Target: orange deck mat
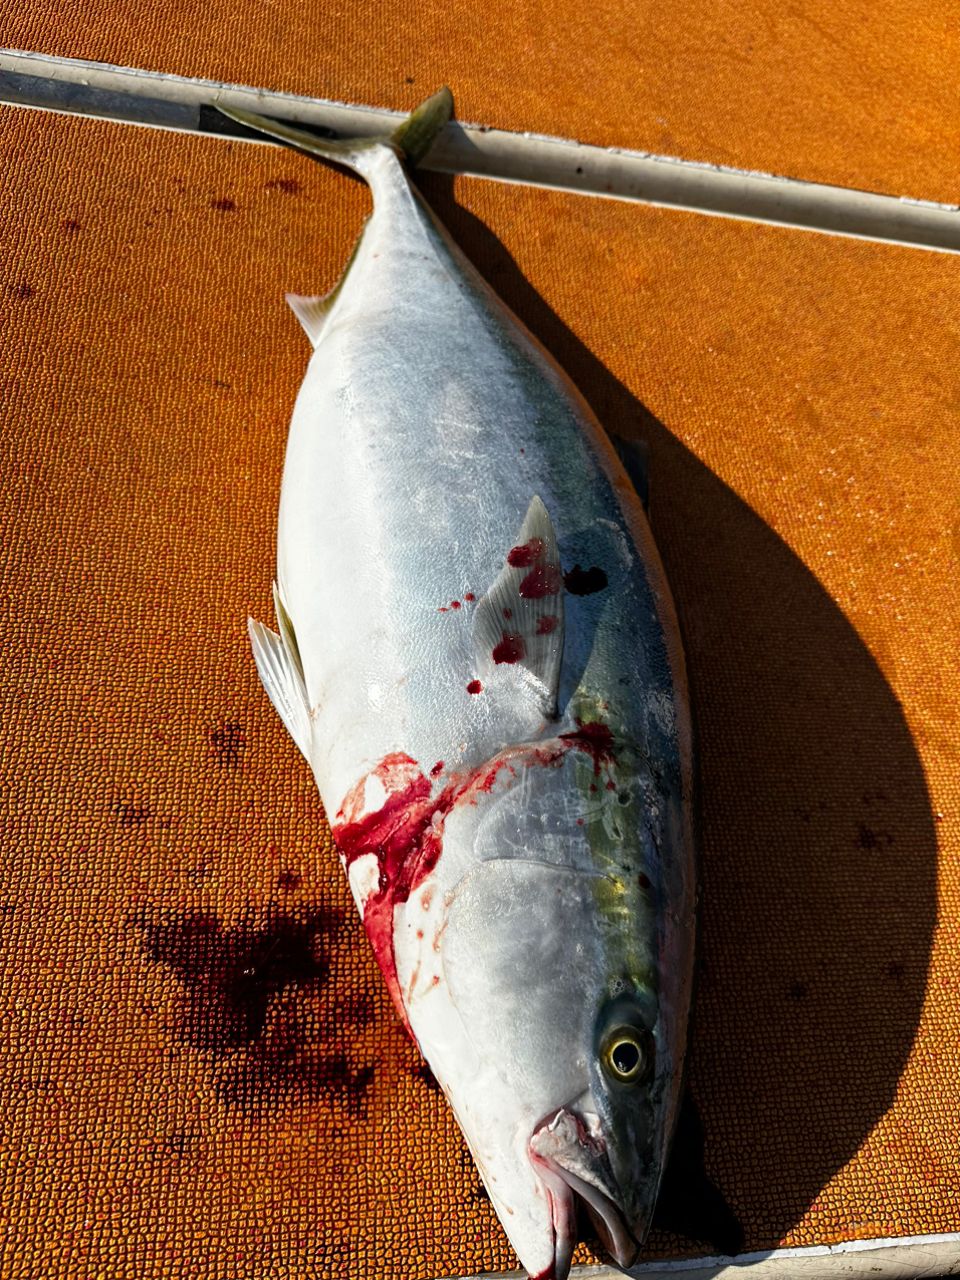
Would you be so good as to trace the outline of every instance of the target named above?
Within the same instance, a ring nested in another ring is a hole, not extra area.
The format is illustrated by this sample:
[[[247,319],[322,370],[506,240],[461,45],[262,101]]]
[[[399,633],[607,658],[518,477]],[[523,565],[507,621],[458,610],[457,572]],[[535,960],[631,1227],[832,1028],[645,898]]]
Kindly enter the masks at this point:
[[[955,204],[960,186],[960,95],[955,91],[960,54],[960,17],[954,0],[810,0],[724,0],[717,4],[647,0],[539,0],[520,4],[507,0],[451,5],[441,0],[360,0],[349,5],[321,3],[178,0],[120,7],[115,0],[86,0],[82,6],[60,5],[51,0],[0,0],[0,42],[7,46],[405,110],[445,82],[453,87],[460,119],[857,187]]]
[[[392,1013],[336,860],[311,776],[259,687],[244,629],[247,613],[270,621],[277,493],[288,418],[310,349],[281,294],[328,289],[346,260],[369,198],[363,188],[287,152],[6,109],[0,112],[2,615],[2,1031],[0,1192],[3,1278],[411,1280],[514,1266],[453,1121]],[[704,1122],[707,1169],[742,1221],[747,1249],[960,1229],[960,980],[957,672],[960,259],[492,184],[431,180],[427,190],[482,271],[566,367],[610,428],[650,440],[652,518],[685,631],[702,755],[703,937],[690,1079]],[[654,1256],[702,1249],[661,1232],[649,1242]]]

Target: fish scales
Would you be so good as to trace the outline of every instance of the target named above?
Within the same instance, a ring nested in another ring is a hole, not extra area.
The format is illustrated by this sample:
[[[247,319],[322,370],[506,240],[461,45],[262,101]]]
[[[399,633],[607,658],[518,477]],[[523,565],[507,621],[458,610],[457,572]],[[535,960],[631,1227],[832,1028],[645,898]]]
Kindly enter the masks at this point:
[[[404,165],[450,109],[438,95],[389,140],[326,143],[239,112],[237,118],[362,173],[375,202],[343,281],[327,300],[291,300],[315,347],[291,418],[278,526],[278,636],[251,623],[255,654],[268,691],[313,769],[353,892],[395,1003],[454,1109],[496,1210],[523,1264],[534,1274],[563,1280],[577,1236],[577,1205],[589,1215],[599,1248],[623,1266],[633,1261],[646,1233],[677,1108],[692,971],[694,895],[690,732],[682,656],[673,606],[641,504],[599,425],[569,380],[484,282],[411,185]]]

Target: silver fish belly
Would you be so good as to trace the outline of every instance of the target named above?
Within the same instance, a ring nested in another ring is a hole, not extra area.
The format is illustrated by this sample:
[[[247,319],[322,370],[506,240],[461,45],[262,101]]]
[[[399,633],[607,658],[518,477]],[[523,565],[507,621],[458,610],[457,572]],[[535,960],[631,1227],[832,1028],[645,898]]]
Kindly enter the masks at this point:
[[[504,1228],[530,1273],[563,1280],[577,1239],[577,1206],[589,1216],[601,1249],[621,1265],[633,1263],[649,1224],[678,1104],[692,978],[695,894],[691,810],[691,740],[683,660],[674,610],[642,505],[601,428],[568,379],[482,280],[410,185],[402,157],[421,154],[450,111],[438,94],[389,139],[328,144],[253,116],[236,118],[361,172],[373,191],[374,208],[343,281],[329,298],[291,300],[315,347],[291,422],[280,501],[276,600],[280,634],[251,622],[254,651],[265,687],[315,774],[352,890],[396,1006],[451,1103]]]

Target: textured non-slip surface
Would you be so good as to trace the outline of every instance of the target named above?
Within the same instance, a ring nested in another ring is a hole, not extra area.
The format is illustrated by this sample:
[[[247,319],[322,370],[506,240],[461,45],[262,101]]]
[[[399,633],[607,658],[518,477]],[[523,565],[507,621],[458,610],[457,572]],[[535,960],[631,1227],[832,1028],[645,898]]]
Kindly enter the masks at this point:
[[[115,0],[89,0],[81,7],[49,0],[0,0],[0,41],[8,46],[406,110],[442,83],[452,85],[461,119],[504,128],[532,131],[951,203],[960,199],[960,103],[956,90],[960,51],[960,20],[954,0],[813,0],[659,4],[651,0],[597,0],[587,5],[569,0],[519,4],[504,0],[452,7],[438,0],[303,4],[288,0],[210,4],[189,0],[120,7]]]
[[[269,621],[276,504],[286,424],[309,349],[281,294],[321,292],[336,280],[367,206],[364,188],[283,152],[6,110],[0,113],[2,662],[0,961],[3,1275],[17,1278],[302,1277],[399,1280],[507,1268],[513,1261],[443,1100],[430,1086],[390,1009],[344,885],[310,776],[258,686],[243,627],[248,612]],[[566,367],[610,428],[650,441],[653,521],[685,630],[702,754],[703,944],[690,1081],[704,1127],[706,1170],[742,1224],[747,1248],[959,1229],[960,1157],[957,580],[960,263],[951,258],[475,182],[431,182],[427,191],[481,269]],[[699,1247],[661,1230],[650,1243],[661,1256]]]

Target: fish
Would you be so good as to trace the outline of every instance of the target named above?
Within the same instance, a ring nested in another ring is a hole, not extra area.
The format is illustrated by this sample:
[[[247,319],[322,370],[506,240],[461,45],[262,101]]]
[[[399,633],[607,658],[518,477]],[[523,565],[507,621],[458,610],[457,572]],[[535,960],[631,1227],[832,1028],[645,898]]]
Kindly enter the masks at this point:
[[[696,896],[691,715],[678,618],[642,501],[617,450],[570,379],[484,280],[425,202],[411,176],[452,116],[452,95],[444,88],[383,137],[328,139],[258,114],[220,108],[237,122],[365,179],[374,203],[344,274],[330,294],[288,299],[313,347],[289,427],[279,504],[274,629],[250,619],[249,633],[261,683],[315,777],[344,870],[394,1005],[449,1101],[504,1230],[523,1267],[538,1280],[565,1280],[583,1223],[598,1252],[622,1268],[635,1263],[647,1234],[678,1111],[693,977]]]

